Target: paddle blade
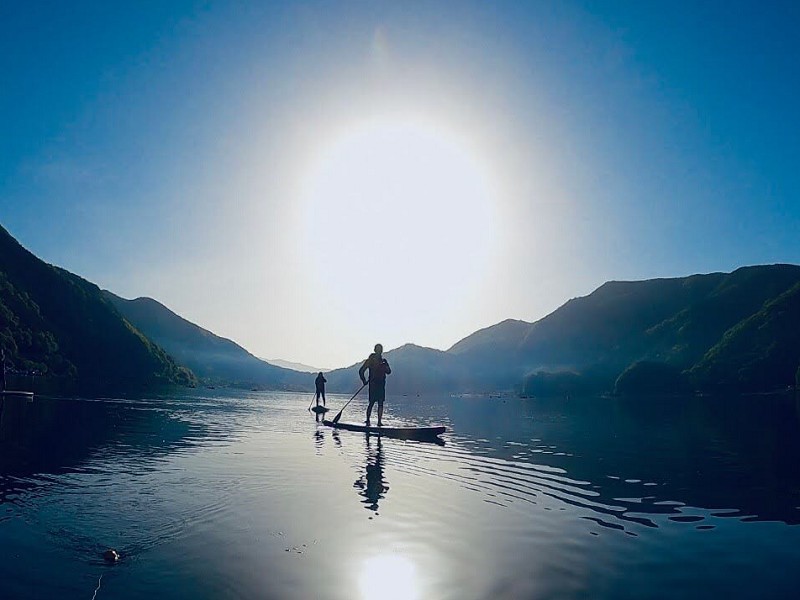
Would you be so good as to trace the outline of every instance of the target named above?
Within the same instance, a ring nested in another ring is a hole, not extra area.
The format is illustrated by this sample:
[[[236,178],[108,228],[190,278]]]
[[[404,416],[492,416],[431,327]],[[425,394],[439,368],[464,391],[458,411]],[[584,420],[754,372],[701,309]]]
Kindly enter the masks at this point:
[[[334,418],[332,421],[333,424],[337,424],[340,419],[342,415],[342,411],[340,411]]]

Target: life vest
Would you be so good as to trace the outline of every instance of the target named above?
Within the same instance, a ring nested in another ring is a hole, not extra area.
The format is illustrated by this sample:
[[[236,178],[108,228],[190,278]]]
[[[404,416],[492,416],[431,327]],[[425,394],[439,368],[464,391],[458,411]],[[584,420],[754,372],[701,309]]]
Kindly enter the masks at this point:
[[[380,358],[374,353],[372,353],[367,360],[367,363],[369,371],[369,381],[381,381],[385,380],[388,370],[388,364],[384,358]]]

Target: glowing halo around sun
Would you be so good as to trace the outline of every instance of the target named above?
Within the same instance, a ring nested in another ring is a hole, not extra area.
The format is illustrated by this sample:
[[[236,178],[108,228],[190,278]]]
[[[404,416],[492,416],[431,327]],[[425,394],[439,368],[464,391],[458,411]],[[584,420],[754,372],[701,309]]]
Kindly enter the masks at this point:
[[[371,303],[379,302],[382,309],[391,309],[394,324],[419,323],[423,314],[430,313],[430,319],[442,318],[431,313],[444,302],[455,309],[480,290],[495,253],[495,186],[479,155],[456,133],[423,120],[394,118],[366,120],[338,133],[319,148],[304,174],[301,195],[301,248],[307,259],[305,268],[330,305],[362,314]]]

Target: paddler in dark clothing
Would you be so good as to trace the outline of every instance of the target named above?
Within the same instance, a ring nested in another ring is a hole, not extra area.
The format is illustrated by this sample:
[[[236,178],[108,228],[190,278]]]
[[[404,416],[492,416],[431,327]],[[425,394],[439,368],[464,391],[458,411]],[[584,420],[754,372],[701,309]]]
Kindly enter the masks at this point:
[[[364,384],[369,383],[369,400],[366,419],[366,425],[370,427],[370,422],[373,405],[377,402],[378,406],[378,426],[382,427],[382,420],[385,396],[385,385],[386,375],[392,373],[387,360],[382,357],[383,348],[381,344],[376,344],[374,348],[374,352],[366,359],[359,370],[359,376]],[[369,378],[365,379],[365,372],[369,369]]]
[[[325,394],[325,386],[326,380],[324,377],[322,372],[319,373],[315,380],[316,392],[316,405],[319,406],[320,395],[322,397],[323,405],[324,407],[326,403]]]

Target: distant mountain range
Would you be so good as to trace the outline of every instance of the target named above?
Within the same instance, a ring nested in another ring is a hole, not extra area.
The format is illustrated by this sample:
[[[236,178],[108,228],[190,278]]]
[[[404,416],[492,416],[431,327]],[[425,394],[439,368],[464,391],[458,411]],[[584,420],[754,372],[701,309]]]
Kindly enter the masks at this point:
[[[37,375],[64,388],[78,388],[83,390],[132,389],[162,384],[194,384],[195,378],[191,371],[179,365],[164,351],[122,317],[97,286],[69,272],[43,262],[21,246],[4,228],[0,226],[0,344],[6,353],[6,367],[10,374],[10,386],[15,384],[14,378],[23,375]]]
[[[385,354],[393,368],[389,388],[401,394],[429,391],[480,392],[511,390],[526,394],[541,395],[614,391],[621,393],[655,393],[694,390],[765,391],[793,385],[800,363],[800,267],[792,264],[742,267],[734,272],[630,282],[608,282],[587,296],[573,299],[537,322],[507,320],[476,332],[443,351],[407,345]],[[357,365],[328,374],[329,386],[344,392],[357,385]]]
[[[293,362],[280,359],[261,359],[270,364],[284,368],[296,371],[310,373],[316,373],[331,370],[328,368],[314,367],[301,363]]]
[[[451,353],[410,344],[384,353],[391,366],[392,374],[387,377],[387,392],[392,393],[414,394],[428,392],[457,392],[477,388],[470,385],[471,379],[465,364]],[[344,393],[356,391],[361,383],[357,373],[362,363],[357,363],[348,367],[335,370],[325,374],[328,390]],[[476,387],[480,384],[474,381]]]
[[[792,384],[800,358],[800,313],[791,302],[800,281],[800,267],[793,265],[772,265],[740,268],[733,272],[634,282],[608,282],[586,297],[573,299],[540,321],[530,324],[508,322],[466,338],[451,349],[475,369],[482,370],[484,380],[493,378],[496,385],[526,379],[527,384],[536,384],[536,372],[574,372],[597,381],[599,386],[608,388],[624,370],[639,362],[665,364],[687,377],[690,388],[711,389],[733,383],[740,389],[769,389]],[[757,339],[751,336],[747,352],[733,352],[745,343],[743,336],[752,331],[754,324],[750,319],[770,320],[774,332],[785,328],[786,334],[775,338],[765,335]],[[758,371],[771,361],[776,365],[769,374]]]
[[[254,386],[272,389],[287,389],[294,390],[313,389],[313,378],[308,374],[272,365],[256,357],[234,342],[216,335],[181,317],[153,299],[144,297],[128,301],[105,290],[104,295],[130,323],[163,348],[181,364],[189,368],[206,384],[230,384],[249,387]]]
[[[800,266],[782,264],[739,268],[735,272],[629,282],[609,281],[587,296],[573,299],[537,322],[507,320],[471,334],[445,351],[408,344],[385,353],[393,369],[387,388],[390,393],[414,394],[426,392],[479,393],[510,391],[533,395],[615,392],[620,394],[671,393],[694,391],[770,391],[792,385],[800,372]],[[313,368],[296,363],[271,364],[254,356],[239,345],[191,323],[151,298],[126,300],[31,255],[0,226],[0,343],[6,349],[12,369],[22,372],[33,371],[57,380],[92,386],[135,386],[168,383],[196,384],[198,378],[208,384],[230,384],[272,389],[312,390]],[[330,391],[354,392],[360,384],[357,364],[325,373]]]

